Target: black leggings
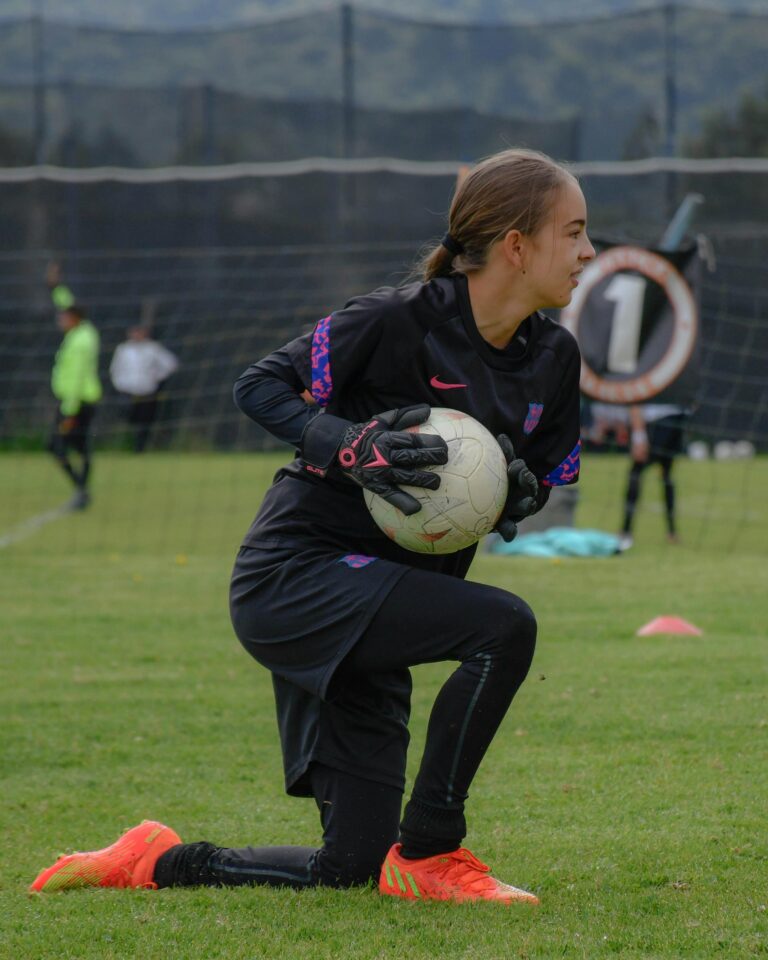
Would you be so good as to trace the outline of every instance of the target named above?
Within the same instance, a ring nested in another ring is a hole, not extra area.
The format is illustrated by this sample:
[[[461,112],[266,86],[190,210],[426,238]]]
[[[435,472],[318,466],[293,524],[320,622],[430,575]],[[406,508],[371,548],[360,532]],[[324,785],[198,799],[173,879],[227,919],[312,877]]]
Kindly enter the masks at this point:
[[[76,487],[83,490],[87,489],[91,466],[91,452],[90,429],[96,408],[94,404],[82,403],[78,414],[69,418],[58,412],[54,426],[48,442],[48,448],[64,471]],[[74,467],[69,455],[71,451],[78,453],[81,461],[79,470]],[[74,419],[74,426],[68,433],[62,433],[62,423],[69,419]]]
[[[675,507],[675,490],[672,474],[673,457],[658,455],[651,460],[645,461],[633,461],[630,469],[625,500],[625,509],[624,520],[622,529],[625,534],[631,532],[641,489],[641,476],[645,469],[653,463],[658,463],[661,471],[662,484],[665,507],[665,515],[668,533],[673,536],[676,532]]]
[[[380,867],[388,849],[397,839],[402,793],[397,788],[361,779],[317,763],[312,765],[310,779],[323,830],[323,846],[319,848],[307,846],[284,846],[229,848],[206,843],[185,844],[172,848],[160,858],[155,869],[154,880],[161,887],[188,885],[230,886],[245,885],[268,885],[300,888],[321,885],[347,887],[377,880]]]
[[[456,661],[460,664],[443,685],[432,708],[422,762],[399,831],[406,853],[418,857],[456,849],[465,835],[464,804],[473,778],[512,699],[527,674],[535,647],[536,623],[530,608],[519,598],[500,589],[413,569],[398,582],[357,644],[339,667],[333,687],[340,691],[360,678],[431,662]],[[311,770],[311,785],[324,830],[322,847],[221,848],[208,843],[177,846],[158,860],[155,879],[159,886],[203,884],[227,885],[276,884],[304,887],[320,884],[343,887],[375,880],[386,852],[397,839],[401,795],[399,789],[316,763]]]
[[[649,455],[645,461],[633,460],[628,479],[625,501],[623,532],[629,535],[631,531],[638,501],[640,496],[642,475],[646,468],[656,462],[660,467],[668,533],[673,538],[676,533],[675,506],[675,488],[672,478],[673,459],[683,451],[684,431],[687,415],[682,413],[665,416],[648,424],[647,429],[649,445]]]

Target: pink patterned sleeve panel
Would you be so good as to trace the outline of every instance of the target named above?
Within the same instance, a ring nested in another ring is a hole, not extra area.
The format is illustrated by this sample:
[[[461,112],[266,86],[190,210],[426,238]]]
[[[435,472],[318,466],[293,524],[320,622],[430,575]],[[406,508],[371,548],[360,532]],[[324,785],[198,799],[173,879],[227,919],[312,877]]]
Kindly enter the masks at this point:
[[[580,467],[580,458],[581,440],[579,440],[575,447],[567,457],[541,481],[546,486],[557,486],[575,483],[578,478]]]
[[[330,360],[330,330],[331,316],[329,315],[317,323],[313,335],[311,347],[311,393],[316,403],[320,406],[326,406],[331,400],[333,389]]]

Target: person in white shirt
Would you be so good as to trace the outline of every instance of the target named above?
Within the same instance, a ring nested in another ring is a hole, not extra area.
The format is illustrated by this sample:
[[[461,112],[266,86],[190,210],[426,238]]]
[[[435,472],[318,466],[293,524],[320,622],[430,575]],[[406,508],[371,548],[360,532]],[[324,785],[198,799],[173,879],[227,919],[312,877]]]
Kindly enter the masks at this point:
[[[138,454],[145,450],[158,410],[160,389],[167,379],[179,368],[178,358],[169,350],[151,338],[149,329],[144,326],[134,326],[128,332],[128,339],[116,347],[110,366],[110,378],[116,390],[129,398],[127,419],[134,431],[134,449]]]

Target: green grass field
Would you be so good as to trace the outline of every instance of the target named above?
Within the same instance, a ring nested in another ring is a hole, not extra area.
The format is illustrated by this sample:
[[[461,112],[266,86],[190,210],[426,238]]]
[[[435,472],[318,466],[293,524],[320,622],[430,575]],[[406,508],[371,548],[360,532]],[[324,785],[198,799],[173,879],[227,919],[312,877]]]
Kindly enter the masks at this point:
[[[766,579],[768,462],[678,464],[682,544],[665,544],[656,477],[647,476],[634,550],[618,558],[558,561],[479,556],[471,575],[522,594],[537,611],[541,632],[534,665],[472,788],[467,844],[504,879],[539,893],[540,909],[403,903],[372,892],[241,890],[88,891],[29,898],[25,887],[61,851],[103,846],[141,818],[161,818],[187,839],[227,843],[314,843],[319,839],[314,804],[284,797],[269,677],[240,649],[227,619],[229,568],[242,535],[281,456],[106,455],[96,461],[94,507],[25,533],[24,521],[54,508],[69,492],[46,457],[32,454],[0,457],[0,537],[15,529],[18,540],[0,549],[3,602],[0,672],[2,808],[0,824],[0,956],[11,958],[228,958],[467,958],[735,958],[768,955],[768,925]],[[585,462],[578,525],[613,530],[617,524],[626,462],[594,456]],[[411,775],[418,760],[430,703],[449,666],[416,669]],[[703,637],[634,637],[638,626],[663,613],[684,617],[704,629]]]

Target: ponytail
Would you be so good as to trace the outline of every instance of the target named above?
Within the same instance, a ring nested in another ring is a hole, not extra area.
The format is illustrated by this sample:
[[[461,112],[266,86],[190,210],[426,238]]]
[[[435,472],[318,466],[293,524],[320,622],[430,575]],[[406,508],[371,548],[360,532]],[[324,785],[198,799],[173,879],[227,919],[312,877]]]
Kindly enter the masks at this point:
[[[439,277],[445,277],[450,276],[453,271],[453,262],[456,256],[444,246],[442,242],[425,254],[419,262],[418,272],[425,282]]]
[[[526,235],[535,234],[550,212],[558,190],[573,175],[545,154],[525,149],[510,149],[491,156],[468,171],[456,188],[449,214],[449,231],[440,243],[427,251],[417,264],[417,271],[424,281],[457,273],[468,273],[482,268],[486,263],[491,247],[514,228]]]

